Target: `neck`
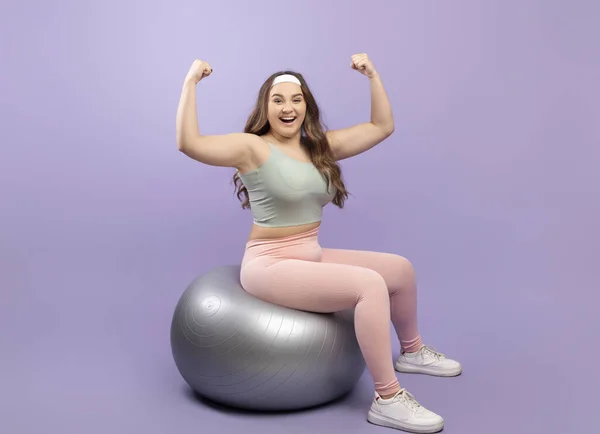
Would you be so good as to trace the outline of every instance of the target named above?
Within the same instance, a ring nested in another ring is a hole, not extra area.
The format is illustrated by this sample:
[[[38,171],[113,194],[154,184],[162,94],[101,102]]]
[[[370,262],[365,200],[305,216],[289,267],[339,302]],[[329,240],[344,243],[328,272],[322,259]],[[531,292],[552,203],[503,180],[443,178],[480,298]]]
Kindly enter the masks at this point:
[[[293,146],[300,147],[300,143],[301,133],[299,132],[293,136],[289,137],[283,136],[272,130],[265,136],[282,145],[287,146]]]

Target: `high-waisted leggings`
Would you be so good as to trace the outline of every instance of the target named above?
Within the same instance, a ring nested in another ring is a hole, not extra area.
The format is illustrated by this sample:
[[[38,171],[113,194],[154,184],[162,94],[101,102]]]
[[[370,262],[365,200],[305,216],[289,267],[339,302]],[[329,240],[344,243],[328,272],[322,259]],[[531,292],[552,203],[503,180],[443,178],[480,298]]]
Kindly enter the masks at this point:
[[[321,248],[318,239],[318,228],[300,234],[277,239],[252,240],[247,243],[241,270],[241,284],[246,291],[260,299],[290,308],[307,311],[327,313],[354,308],[355,315],[354,320],[357,339],[368,369],[373,379],[376,391],[382,395],[394,393],[400,389],[393,365],[390,330],[390,319],[395,329],[403,351],[412,352],[418,350],[422,345],[417,326],[417,300],[415,275],[411,263],[401,256],[389,253]]]

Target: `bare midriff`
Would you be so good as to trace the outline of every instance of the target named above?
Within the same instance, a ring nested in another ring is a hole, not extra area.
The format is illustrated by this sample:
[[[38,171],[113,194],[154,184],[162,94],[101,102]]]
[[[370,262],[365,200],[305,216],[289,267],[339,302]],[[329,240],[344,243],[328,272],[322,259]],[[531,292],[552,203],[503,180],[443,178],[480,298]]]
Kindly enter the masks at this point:
[[[248,240],[265,239],[274,239],[283,238],[299,234],[316,228],[320,226],[320,222],[313,223],[289,227],[271,228],[258,226],[253,224]]]

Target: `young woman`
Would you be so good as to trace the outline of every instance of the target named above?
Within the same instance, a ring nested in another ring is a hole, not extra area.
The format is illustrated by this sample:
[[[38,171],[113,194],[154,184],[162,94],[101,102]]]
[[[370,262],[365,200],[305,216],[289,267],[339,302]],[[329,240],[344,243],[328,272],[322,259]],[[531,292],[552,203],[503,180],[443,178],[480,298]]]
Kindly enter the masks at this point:
[[[373,424],[420,433],[441,431],[444,419],[420,405],[410,393],[400,387],[395,371],[454,377],[461,373],[461,365],[422,343],[417,324],[417,293],[414,270],[408,260],[396,254],[323,248],[319,245],[318,236],[323,207],[330,202],[342,209],[347,194],[338,161],[361,154],[390,136],[394,130],[392,111],[380,77],[366,54],[352,55],[351,67],[368,78],[371,91],[371,121],[345,129],[325,132],[321,124],[319,108],[302,75],[291,71],[277,73],[268,78],[260,89],[256,105],[247,122],[244,132],[222,135],[203,135],[199,132],[196,108],[196,84],[213,72],[206,61],[194,61],[185,79],[177,116],[177,148],[191,158],[208,165],[236,168],[234,180],[243,207],[251,209],[254,221],[246,246],[240,277],[243,288],[251,294],[266,301],[295,309],[318,312],[331,312],[354,308],[357,339],[374,382],[375,397],[366,419]],[[398,335],[402,352],[394,365],[391,350],[390,319]]]

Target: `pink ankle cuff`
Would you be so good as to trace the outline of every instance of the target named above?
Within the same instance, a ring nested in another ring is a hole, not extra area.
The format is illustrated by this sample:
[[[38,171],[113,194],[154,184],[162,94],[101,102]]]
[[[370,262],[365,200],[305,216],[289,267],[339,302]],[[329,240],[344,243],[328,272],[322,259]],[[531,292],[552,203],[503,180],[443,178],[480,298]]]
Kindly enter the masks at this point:
[[[407,352],[409,353],[413,353],[418,351],[423,347],[423,343],[420,336],[418,336],[414,339],[410,340],[404,340],[400,342],[401,344],[402,352],[403,354]]]

